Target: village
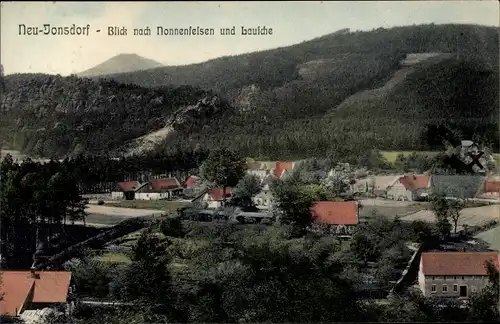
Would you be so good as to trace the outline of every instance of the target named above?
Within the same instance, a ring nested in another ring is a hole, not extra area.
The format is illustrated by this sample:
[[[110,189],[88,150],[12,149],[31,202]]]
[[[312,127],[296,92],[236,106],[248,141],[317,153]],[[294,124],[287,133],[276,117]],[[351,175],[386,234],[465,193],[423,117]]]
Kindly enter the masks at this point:
[[[313,182],[324,185],[336,193],[334,200],[315,201],[310,210],[312,222],[309,231],[330,235],[349,243],[360,229],[380,222],[431,223],[436,222],[436,212],[431,198],[439,191],[447,201],[461,201],[463,205],[450,231],[453,235],[431,248],[420,242],[405,242],[410,253],[385,290],[387,296],[381,295],[377,298],[387,298],[408,289],[417,289],[426,297],[454,297],[466,303],[469,297],[488,286],[489,275],[484,264],[488,261],[499,267],[498,229],[500,210],[500,179],[490,172],[472,175],[392,174],[375,175],[366,170],[356,170],[347,163],[340,163]],[[85,226],[114,229],[133,219],[157,219],[176,217],[185,222],[206,223],[231,223],[240,226],[269,226],[280,221],[283,212],[273,192],[274,185],[307,176],[306,161],[282,161],[270,162],[249,160],[244,167],[244,176],[235,187],[217,187],[199,175],[190,175],[185,179],[157,176],[150,178],[144,173],[138,181],[118,182],[110,193],[86,195],[89,200],[86,210]],[[71,272],[40,271],[33,268],[27,271],[4,271],[2,279],[5,296],[0,302],[2,313],[10,318],[39,318],[51,306],[64,304],[69,311],[74,289]],[[118,242],[135,241],[142,230],[130,229],[107,240],[101,259],[116,258],[123,254],[123,250],[112,248]],[[362,277],[372,296],[378,279],[369,265]],[[242,183],[246,183],[247,195],[251,202],[241,203]],[[8,296],[14,290],[19,291],[19,282],[23,283],[22,294],[16,294],[16,299]],[[84,303],[104,305],[110,302],[87,299]]]

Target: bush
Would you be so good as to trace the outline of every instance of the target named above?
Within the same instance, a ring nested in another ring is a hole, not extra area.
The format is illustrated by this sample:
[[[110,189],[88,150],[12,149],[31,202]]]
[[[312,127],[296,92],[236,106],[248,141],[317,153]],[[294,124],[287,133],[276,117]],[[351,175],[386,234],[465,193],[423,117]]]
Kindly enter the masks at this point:
[[[181,218],[177,216],[173,217],[165,217],[160,223],[159,227],[160,231],[166,236],[175,237],[181,238],[179,237],[184,237],[185,233],[182,225]]]

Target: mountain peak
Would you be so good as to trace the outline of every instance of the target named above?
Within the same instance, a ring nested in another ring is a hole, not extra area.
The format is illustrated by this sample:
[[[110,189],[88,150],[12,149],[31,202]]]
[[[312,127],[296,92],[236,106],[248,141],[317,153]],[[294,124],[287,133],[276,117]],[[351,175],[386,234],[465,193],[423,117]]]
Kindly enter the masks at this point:
[[[157,61],[142,57],[135,53],[121,53],[92,68],[82,72],[77,75],[83,77],[92,77],[111,74],[132,72],[146,70],[165,66]]]

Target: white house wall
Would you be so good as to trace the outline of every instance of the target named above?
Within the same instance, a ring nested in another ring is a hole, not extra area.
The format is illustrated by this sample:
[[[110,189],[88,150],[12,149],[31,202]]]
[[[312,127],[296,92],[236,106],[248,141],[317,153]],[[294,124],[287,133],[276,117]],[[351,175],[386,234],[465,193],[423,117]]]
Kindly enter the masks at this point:
[[[111,198],[114,200],[124,199],[125,198],[123,192],[111,192]]]
[[[387,195],[389,199],[400,200],[404,199],[409,201],[413,200],[412,197],[412,192],[407,190],[403,184],[399,181],[396,182],[396,183],[389,188],[388,187]]]
[[[164,193],[135,193],[135,199],[138,200],[155,200],[164,199],[168,198],[168,193],[166,192]]]
[[[420,262],[418,276],[418,283],[419,287],[422,292],[424,296],[426,296],[426,292],[425,288],[426,284],[425,280],[425,276],[423,272],[423,268],[421,259]]]

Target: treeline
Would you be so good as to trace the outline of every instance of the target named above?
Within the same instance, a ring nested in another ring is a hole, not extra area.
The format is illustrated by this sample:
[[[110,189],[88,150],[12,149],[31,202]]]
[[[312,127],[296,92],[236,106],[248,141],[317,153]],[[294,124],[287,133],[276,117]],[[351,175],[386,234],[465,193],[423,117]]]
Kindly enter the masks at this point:
[[[27,158],[22,164],[15,164],[11,157],[7,156],[0,164],[0,220],[2,225],[0,231],[0,242],[2,253],[2,267],[13,268],[29,267],[36,253],[43,255],[50,254],[50,246],[57,246],[65,240],[65,224],[76,221],[85,221],[85,200],[81,198],[75,174],[66,166],[53,162],[45,164],[36,163]]]

